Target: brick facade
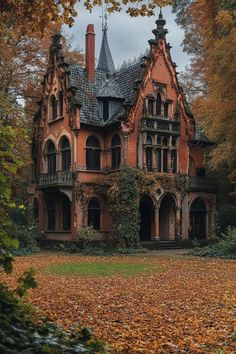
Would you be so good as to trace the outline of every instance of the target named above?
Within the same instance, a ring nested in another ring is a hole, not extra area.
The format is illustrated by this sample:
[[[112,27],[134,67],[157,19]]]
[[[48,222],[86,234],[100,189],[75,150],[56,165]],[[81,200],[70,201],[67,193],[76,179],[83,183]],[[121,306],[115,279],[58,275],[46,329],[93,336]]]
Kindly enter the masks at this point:
[[[93,25],[88,25],[86,36],[85,68],[73,65],[68,65],[64,59],[60,35],[55,35],[52,42],[47,73],[44,78],[42,97],[39,110],[33,121],[32,148],[32,164],[29,188],[29,198],[34,216],[39,218],[41,237],[46,239],[65,240],[74,238],[79,228],[91,224],[96,228],[100,239],[111,239],[112,218],[109,208],[109,199],[92,188],[97,179],[105,178],[112,172],[117,174],[122,166],[133,167],[145,171],[147,179],[149,175],[156,177],[156,185],[149,194],[140,196],[141,242],[156,239],[173,240],[177,237],[184,239],[191,237],[210,238],[214,236],[214,211],[215,199],[213,182],[205,176],[205,149],[211,144],[196,123],[178,81],[174,63],[171,58],[170,46],[166,41],[165,21],[160,13],[153,32],[156,38],[149,41],[150,49],[146,56],[116,71],[108,44],[106,27],[103,31],[103,40],[98,65],[95,70],[95,37]],[[185,180],[185,187],[171,189],[163,181],[179,178]],[[81,199],[80,191],[83,184],[87,185],[88,192],[85,199]]]

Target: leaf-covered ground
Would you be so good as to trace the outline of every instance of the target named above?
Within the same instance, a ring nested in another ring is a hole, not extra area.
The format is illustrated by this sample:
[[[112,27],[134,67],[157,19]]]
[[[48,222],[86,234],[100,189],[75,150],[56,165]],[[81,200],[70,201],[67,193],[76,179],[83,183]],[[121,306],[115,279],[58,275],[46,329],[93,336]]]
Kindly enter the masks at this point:
[[[15,261],[15,272],[10,276],[0,275],[14,288],[16,278],[27,268],[32,266],[37,269],[37,276],[38,288],[31,292],[30,299],[45,314],[51,319],[67,327],[76,322],[92,328],[95,335],[113,344],[115,348],[123,349],[123,353],[161,353],[166,354],[175,353],[208,353],[223,354],[236,353],[236,316],[236,261],[196,258],[184,256],[175,256],[161,255],[157,253],[134,256],[100,257],[69,256],[47,253],[25,257],[18,257]],[[67,262],[91,262],[154,264],[157,270],[127,276],[115,275],[103,277],[99,276],[51,275],[43,272],[43,268],[50,264],[64,263]]]

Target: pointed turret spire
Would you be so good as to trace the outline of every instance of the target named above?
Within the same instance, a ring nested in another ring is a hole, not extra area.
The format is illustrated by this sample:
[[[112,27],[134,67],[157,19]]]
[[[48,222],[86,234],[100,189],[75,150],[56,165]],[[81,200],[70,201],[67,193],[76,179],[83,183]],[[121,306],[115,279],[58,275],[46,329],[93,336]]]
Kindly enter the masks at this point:
[[[102,15],[102,28],[103,34],[101,47],[100,51],[99,60],[97,68],[99,70],[101,70],[109,74],[109,73],[113,73],[115,70],[115,68],[113,60],[108,43],[107,34],[108,29],[107,22],[107,16],[106,11],[104,17]]]
[[[159,16],[155,23],[156,23],[157,27],[157,28],[152,31],[154,34],[156,38],[156,40],[161,39],[165,39],[165,37],[168,32],[168,30],[164,28],[164,27],[166,23],[165,19],[163,17],[162,11],[160,7],[160,11]]]

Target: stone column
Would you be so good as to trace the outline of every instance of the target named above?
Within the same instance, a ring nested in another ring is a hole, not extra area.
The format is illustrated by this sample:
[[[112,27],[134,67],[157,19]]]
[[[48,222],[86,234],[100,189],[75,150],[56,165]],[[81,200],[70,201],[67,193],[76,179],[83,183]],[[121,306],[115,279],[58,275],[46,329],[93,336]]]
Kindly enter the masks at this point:
[[[160,240],[159,223],[159,211],[160,207],[159,205],[155,207],[154,212],[154,239],[155,241],[159,241]]]
[[[175,238],[178,240],[182,238],[181,231],[181,207],[177,206],[176,209],[176,227]]]
[[[124,160],[124,165],[127,165],[127,161],[128,147],[128,132],[124,132],[124,157],[123,162]]]
[[[143,168],[146,172],[147,170],[146,155],[146,145],[143,145]]]

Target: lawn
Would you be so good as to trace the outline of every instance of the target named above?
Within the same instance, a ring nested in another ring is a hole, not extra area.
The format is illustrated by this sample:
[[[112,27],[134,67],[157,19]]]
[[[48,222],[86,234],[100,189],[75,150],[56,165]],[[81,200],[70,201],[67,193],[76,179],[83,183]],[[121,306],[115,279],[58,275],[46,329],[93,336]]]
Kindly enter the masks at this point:
[[[107,341],[124,353],[161,353],[165,354],[190,353],[232,354],[236,352],[235,338],[236,326],[236,261],[198,258],[183,256],[167,256],[158,254],[148,254],[133,256],[104,257],[72,256],[47,253],[37,255],[16,258],[14,274],[8,276],[2,275],[13,288],[15,284],[15,280],[23,270],[31,266],[37,269],[37,276],[38,288],[31,292],[29,300],[38,306],[41,312],[45,314],[51,319],[67,327],[75,323],[80,323],[91,328],[98,337]]]

